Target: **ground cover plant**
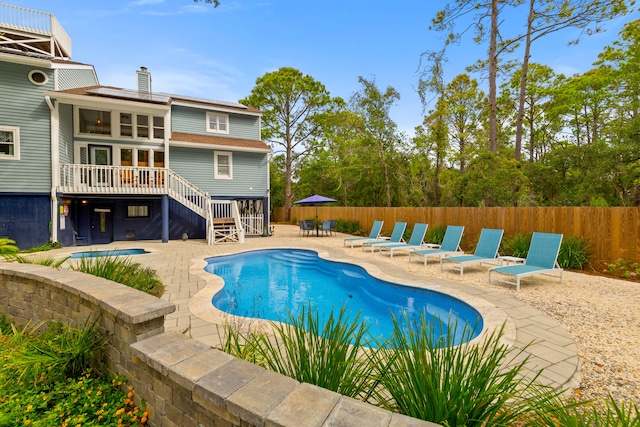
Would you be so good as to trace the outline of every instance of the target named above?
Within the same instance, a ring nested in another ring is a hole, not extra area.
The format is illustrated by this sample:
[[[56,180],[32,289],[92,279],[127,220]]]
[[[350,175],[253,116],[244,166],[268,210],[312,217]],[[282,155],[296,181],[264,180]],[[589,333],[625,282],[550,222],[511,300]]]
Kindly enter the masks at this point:
[[[146,426],[148,414],[133,403],[134,389],[126,386],[125,378],[119,376],[112,378],[91,368],[91,362],[104,348],[106,337],[99,332],[94,321],[88,322],[81,328],[73,328],[57,323],[51,323],[45,328],[43,322],[19,328],[2,318],[0,322],[0,357],[2,361],[0,372],[0,427],[24,425],[48,427],[57,425],[64,426],[90,425],[97,426]]]
[[[164,286],[154,270],[139,263],[134,262],[128,257],[100,257],[86,257],[80,258],[78,262],[71,267],[75,270],[90,274],[117,282],[158,297],[162,295],[164,291]]]
[[[550,389],[539,384],[536,376],[528,378],[523,375],[527,359],[520,350],[502,344],[502,329],[489,333],[480,340],[456,346],[450,345],[455,339],[454,328],[434,334],[428,316],[423,314],[417,319],[396,319],[394,331],[390,339],[369,347],[361,335],[369,327],[357,317],[351,321],[342,310],[336,317],[332,312],[324,327],[317,312],[309,306],[296,315],[287,314],[289,324],[272,322],[274,336],[259,329],[243,334],[229,325],[222,349],[230,353],[297,379],[337,391],[342,389],[351,391],[350,395],[389,410],[451,427],[458,426],[571,426],[580,427],[592,426],[613,427],[640,426],[639,408],[634,404],[617,403],[611,397],[605,402],[574,401],[563,397],[562,391]],[[346,364],[355,367],[355,373],[343,371]],[[462,335],[473,329],[464,328]],[[353,341],[354,348],[346,350]]]

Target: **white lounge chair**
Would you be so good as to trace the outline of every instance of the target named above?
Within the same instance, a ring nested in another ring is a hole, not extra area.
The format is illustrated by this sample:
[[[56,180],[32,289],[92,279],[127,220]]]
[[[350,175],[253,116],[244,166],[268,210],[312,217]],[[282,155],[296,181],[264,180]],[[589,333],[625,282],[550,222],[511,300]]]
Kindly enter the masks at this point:
[[[381,244],[390,243],[398,243],[403,242],[403,235],[406,228],[406,222],[396,222],[393,229],[392,234],[388,240],[381,240],[364,242],[362,246],[363,251],[369,246],[373,254],[374,248]]]
[[[422,248],[423,242],[428,228],[428,224],[420,223],[416,223],[412,232],[409,242],[405,243],[384,243],[377,245],[381,254],[385,250],[389,250],[392,259],[394,251],[399,250],[411,250],[418,249]]]
[[[367,241],[374,241],[380,239],[380,233],[382,229],[383,223],[385,221],[375,220],[370,233],[368,237],[353,237],[345,238],[343,244],[346,248],[348,242],[350,243],[352,249],[354,246],[354,244],[361,244]]]
[[[488,229],[482,228],[477,245],[473,255],[448,256],[440,259],[440,271],[443,271],[443,263],[454,263],[459,267],[461,278],[463,275],[464,267],[467,265],[493,262],[494,263],[498,261],[497,257],[504,231],[501,229]]]
[[[436,256],[440,257],[448,255],[459,254],[463,253],[459,246],[464,229],[464,226],[447,226],[444,237],[439,249],[431,249],[415,250],[409,253],[409,262],[411,259],[412,255],[423,256],[424,264],[426,267],[428,258],[432,256]]]
[[[524,263],[505,266],[493,267],[488,270],[488,281],[490,284],[492,272],[515,277],[515,281],[503,279],[495,279],[495,280],[514,285],[515,285],[518,292],[520,288],[520,279],[527,276],[539,274],[557,277],[557,272],[561,283],[563,279],[563,269],[558,265],[557,260],[562,240],[563,234],[558,234],[534,232],[532,238],[528,253]]]

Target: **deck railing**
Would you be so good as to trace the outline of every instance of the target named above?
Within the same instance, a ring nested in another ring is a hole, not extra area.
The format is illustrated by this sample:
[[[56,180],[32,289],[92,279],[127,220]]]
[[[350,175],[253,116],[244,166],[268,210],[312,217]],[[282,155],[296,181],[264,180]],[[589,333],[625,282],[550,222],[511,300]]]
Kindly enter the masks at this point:
[[[71,39],[54,15],[50,13],[8,4],[0,3],[0,26],[11,29],[50,36],[56,41],[66,56],[71,57]]]

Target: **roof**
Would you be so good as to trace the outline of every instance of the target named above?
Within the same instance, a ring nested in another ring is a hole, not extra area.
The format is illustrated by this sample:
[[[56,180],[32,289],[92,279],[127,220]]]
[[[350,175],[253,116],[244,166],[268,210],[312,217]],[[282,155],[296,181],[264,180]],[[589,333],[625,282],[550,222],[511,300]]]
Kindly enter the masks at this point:
[[[220,101],[160,92],[154,92],[148,93],[130,89],[125,89],[111,86],[96,85],[56,91],[56,93],[108,98],[119,99],[165,105],[169,105],[175,101],[180,101],[197,106],[219,107],[241,113],[245,113],[260,114],[260,110],[253,107],[248,107],[238,103]]]
[[[210,147],[217,146],[221,148],[225,147],[230,148],[240,148],[249,149],[246,151],[271,151],[270,147],[261,140],[253,140],[234,138],[215,136],[204,135],[173,132],[170,139],[171,142],[181,142],[193,144],[201,144]]]

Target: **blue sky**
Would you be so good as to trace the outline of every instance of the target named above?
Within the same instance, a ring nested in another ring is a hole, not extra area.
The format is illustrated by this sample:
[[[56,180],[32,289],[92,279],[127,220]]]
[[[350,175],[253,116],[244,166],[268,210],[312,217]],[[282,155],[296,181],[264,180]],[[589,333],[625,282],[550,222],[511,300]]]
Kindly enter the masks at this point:
[[[412,136],[414,127],[422,123],[423,109],[416,91],[420,53],[439,48],[441,35],[428,30],[430,19],[447,2],[435,0],[328,0],[322,1],[288,0],[223,0],[220,7],[188,0],[111,0],[99,2],[83,0],[4,0],[11,4],[53,13],[73,40],[73,60],[94,65],[101,84],[135,89],[135,71],[144,65],[151,72],[153,90],[235,102],[250,93],[258,77],[284,66],[296,68],[323,83],[332,95],[347,99],[360,88],[358,76],[374,79],[381,90],[391,85],[401,94],[401,101],[390,111],[400,130]],[[610,44],[625,23],[638,17],[638,13],[606,24],[607,33],[584,39],[578,46],[567,47],[567,41],[575,37],[576,31],[566,30],[534,45],[531,60],[547,65],[566,75],[587,71],[605,45]],[[468,41],[452,49],[445,71],[449,80],[486,53],[486,48]],[[506,23],[513,29],[524,25],[525,21],[510,17]]]

